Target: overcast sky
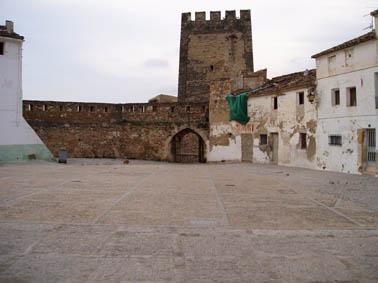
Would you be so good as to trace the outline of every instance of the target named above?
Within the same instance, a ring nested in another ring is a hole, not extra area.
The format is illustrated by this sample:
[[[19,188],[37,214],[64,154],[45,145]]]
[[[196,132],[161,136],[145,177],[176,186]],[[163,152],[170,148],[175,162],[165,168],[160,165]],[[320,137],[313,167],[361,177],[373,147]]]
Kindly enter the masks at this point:
[[[177,95],[179,54],[180,22],[182,12],[191,12],[194,19],[194,11],[218,11],[233,10],[250,9],[252,16],[252,30],[255,70],[266,68],[270,77],[315,67],[311,55],[369,31],[365,30],[371,23],[369,12],[377,8],[377,0],[237,0],[155,1],[140,0],[136,1],[120,0],[0,0],[0,20],[3,25],[6,19],[13,20],[15,24],[15,31],[25,37],[23,57],[23,87],[24,99],[71,101],[114,102],[143,102],[160,93]]]

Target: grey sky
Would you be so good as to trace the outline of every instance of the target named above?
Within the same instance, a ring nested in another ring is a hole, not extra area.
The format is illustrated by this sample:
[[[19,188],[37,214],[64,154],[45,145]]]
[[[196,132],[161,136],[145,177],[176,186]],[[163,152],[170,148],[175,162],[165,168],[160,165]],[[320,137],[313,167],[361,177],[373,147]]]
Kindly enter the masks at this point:
[[[23,64],[23,90],[25,99],[108,102],[143,102],[160,93],[177,95],[180,25],[181,13],[197,11],[217,11],[234,10],[251,9],[255,70],[267,68],[269,77],[314,67],[314,61],[309,57],[317,52],[367,32],[364,28],[368,27],[371,21],[371,16],[365,16],[378,7],[376,0],[289,0],[285,1],[273,0],[237,0],[177,1],[79,0],[0,0],[0,20],[2,25],[6,19],[15,21],[15,31],[25,36]]]

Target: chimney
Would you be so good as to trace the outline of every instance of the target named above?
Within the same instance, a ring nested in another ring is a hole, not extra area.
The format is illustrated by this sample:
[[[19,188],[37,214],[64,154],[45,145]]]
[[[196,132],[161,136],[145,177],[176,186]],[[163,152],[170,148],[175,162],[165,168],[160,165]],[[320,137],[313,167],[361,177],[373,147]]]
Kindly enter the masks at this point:
[[[373,11],[369,14],[374,18],[374,24],[375,32],[378,39],[378,9],[377,9]]]
[[[12,33],[14,32],[14,25],[12,21],[6,20],[6,21],[5,23],[7,32],[11,34]]]

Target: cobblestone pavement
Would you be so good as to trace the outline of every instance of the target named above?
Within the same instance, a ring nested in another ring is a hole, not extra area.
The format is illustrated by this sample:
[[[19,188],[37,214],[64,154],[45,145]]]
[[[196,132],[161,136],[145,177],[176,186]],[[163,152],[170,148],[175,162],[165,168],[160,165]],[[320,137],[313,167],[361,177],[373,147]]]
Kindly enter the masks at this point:
[[[27,162],[0,164],[0,282],[265,282],[378,282],[378,178],[267,165],[243,164],[211,164],[189,165],[133,161],[127,166],[116,160],[77,160],[69,160],[67,165],[43,162]]]

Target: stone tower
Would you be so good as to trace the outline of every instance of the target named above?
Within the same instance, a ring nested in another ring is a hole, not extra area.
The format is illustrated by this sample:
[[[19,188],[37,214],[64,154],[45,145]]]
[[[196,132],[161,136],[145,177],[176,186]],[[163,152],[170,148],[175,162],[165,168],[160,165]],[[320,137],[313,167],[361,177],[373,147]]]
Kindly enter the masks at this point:
[[[224,20],[219,12],[210,12],[210,20],[206,20],[206,12],[196,12],[194,21],[191,20],[191,13],[182,13],[180,48],[179,79],[178,98],[178,102],[205,102],[209,101],[210,86],[211,82],[223,79],[231,79],[237,84],[236,88],[244,88],[243,78],[254,72],[253,60],[251,22],[250,10],[240,10],[240,18],[237,18],[235,11],[226,11]]]

